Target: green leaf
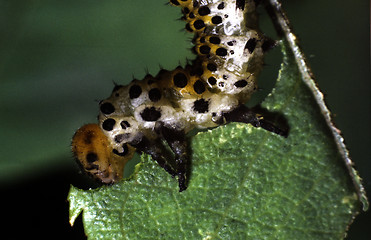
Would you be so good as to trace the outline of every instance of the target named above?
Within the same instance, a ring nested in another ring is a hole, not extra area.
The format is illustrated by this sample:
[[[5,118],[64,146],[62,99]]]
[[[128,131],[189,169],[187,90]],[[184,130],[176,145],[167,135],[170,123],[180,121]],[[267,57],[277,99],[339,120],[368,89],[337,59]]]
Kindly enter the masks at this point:
[[[360,207],[359,195],[344,164],[343,155],[339,151],[332,132],[323,116],[313,95],[303,80],[294,56],[286,45],[282,44],[283,61],[275,89],[262,104],[268,111],[281,113],[287,121],[290,131],[287,139],[263,130],[242,124],[231,124],[199,133],[191,139],[192,157],[191,175],[188,189],[179,194],[176,181],[147,156],[143,156],[132,177],[115,185],[86,191],[71,187],[69,195],[71,225],[82,210],[85,232],[90,239],[221,239],[339,239],[345,236],[345,231]]]

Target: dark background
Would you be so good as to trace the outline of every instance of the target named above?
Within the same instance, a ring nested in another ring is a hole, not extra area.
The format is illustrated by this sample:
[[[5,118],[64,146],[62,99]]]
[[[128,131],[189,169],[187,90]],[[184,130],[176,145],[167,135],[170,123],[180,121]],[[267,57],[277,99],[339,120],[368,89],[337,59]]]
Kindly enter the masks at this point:
[[[90,183],[78,170],[69,151],[70,140],[75,130],[83,124],[96,121],[97,101],[107,97],[110,93],[114,82],[127,84],[134,76],[140,80],[148,71],[152,74],[157,74],[160,65],[167,69],[173,69],[180,63],[184,64],[186,57],[193,58],[189,51],[191,35],[181,31],[185,23],[178,21],[180,9],[165,5],[166,0],[121,0],[83,0],[47,1],[16,0],[12,1],[0,0],[0,180],[3,223],[1,232],[14,238],[33,237],[43,238],[58,237],[83,239],[81,216],[72,229],[69,225],[67,196],[70,184],[86,188]],[[365,188],[371,193],[370,135],[370,44],[369,3],[365,0],[344,1],[326,0],[290,0],[283,3],[320,87],[324,94],[337,126],[341,129],[352,157],[363,179]],[[272,89],[279,65],[279,48],[269,52],[266,61],[267,65],[260,79],[261,90],[251,104],[259,102]],[[349,239],[371,239],[370,212],[360,214],[350,229]],[[268,15],[261,9],[262,29],[275,39]]]

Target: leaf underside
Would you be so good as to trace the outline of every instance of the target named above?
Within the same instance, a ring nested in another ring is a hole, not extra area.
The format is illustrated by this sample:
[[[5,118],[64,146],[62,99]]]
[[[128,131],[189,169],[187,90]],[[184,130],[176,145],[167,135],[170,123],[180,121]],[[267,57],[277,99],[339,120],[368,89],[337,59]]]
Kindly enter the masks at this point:
[[[359,209],[360,205],[354,187],[328,127],[311,93],[302,80],[293,56],[282,43],[283,61],[275,89],[261,105],[265,108],[283,115],[290,129],[288,138],[284,138],[261,129],[257,129],[245,124],[231,124],[199,133],[191,139],[192,158],[189,188],[180,194],[175,180],[147,156],[143,156],[132,177],[115,185],[86,191],[71,187],[68,199],[70,203],[70,222],[73,223],[78,215],[82,212],[85,232],[90,239],[156,239],[160,238],[173,239],[339,239],[344,237],[347,227]]]

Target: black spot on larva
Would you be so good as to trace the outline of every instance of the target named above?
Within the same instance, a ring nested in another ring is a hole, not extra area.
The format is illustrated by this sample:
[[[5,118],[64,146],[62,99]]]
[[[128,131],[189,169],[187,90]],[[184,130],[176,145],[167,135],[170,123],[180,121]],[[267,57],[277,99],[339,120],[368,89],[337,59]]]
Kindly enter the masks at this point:
[[[200,16],[204,16],[210,14],[210,10],[207,6],[203,6],[198,9],[198,13]]]
[[[105,120],[102,124],[102,128],[107,131],[109,131],[113,130],[114,126],[116,122],[114,119],[109,118]]]
[[[209,38],[209,42],[213,44],[220,44],[221,42],[220,38],[218,37],[213,36]]]
[[[131,126],[128,121],[124,121],[126,120],[122,121],[121,120],[120,126],[121,124],[122,129],[125,129],[130,127]]]
[[[221,3],[216,7],[220,10],[223,9],[224,9],[225,5],[225,3],[223,2]]]
[[[228,78],[228,76],[226,75],[224,75],[222,76],[224,80],[227,80]]]
[[[175,86],[180,88],[184,88],[188,83],[188,81],[187,76],[183,73],[180,72],[180,73],[175,74],[173,78],[173,81]]]
[[[98,155],[96,153],[92,152],[88,152],[87,156],[86,154],[86,159],[88,163],[92,163],[97,161],[98,159]]]
[[[227,45],[232,46],[233,46],[235,41],[231,41],[227,42]]]
[[[211,22],[214,24],[218,24],[222,23],[222,17],[218,16],[214,16],[213,18],[212,16]]]
[[[179,6],[179,2],[176,0],[170,0],[171,3],[177,6],[178,4]]]
[[[203,54],[209,54],[210,50],[210,47],[206,45],[202,45],[199,49],[200,53]]]
[[[214,77],[210,77],[209,76],[208,81],[210,85],[215,85],[217,81]]]
[[[161,98],[161,92],[158,88],[155,88],[151,89],[148,93],[149,98],[152,102],[156,102],[160,100]]]
[[[199,113],[204,113],[208,111],[209,105],[209,101],[205,101],[204,99],[200,99],[195,101],[193,107],[194,111],[198,112]]]
[[[205,43],[205,37],[202,37],[199,39],[200,43]]]
[[[193,3],[193,7],[196,8],[198,6],[198,2],[194,1]],[[182,0],[186,2],[188,0]]]
[[[87,144],[91,144],[93,139],[94,139],[94,132],[90,131],[86,132],[86,133],[84,137],[84,143]]]
[[[226,56],[228,52],[227,53],[227,49],[223,48],[218,48],[216,51],[216,55],[221,56]]]
[[[210,71],[212,71],[212,72],[217,70],[217,66],[216,65],[212,63],[208,63],[207,65],[207,69]]]
[[[114,141],[117,143],[121,143],[124,139],[123,138],[123,134],[119,134],[114,137]]]
[[[245,45],[245,49],[248,49],[249,53],[251,54],[255,49],[257,42],[258,41],[254,38],[252,38],[248,40]]]
[[[193,89],[194,87],[194,91],[198,94],[201,94],[206,90],[204,84],[201,80],[197,80],[194,84]]]
[[[220,87],[224,87],[225,82],[224,84],[224,82],[219,82],[218,85]]]
[[[134,99],[139,97],[141,95],[142,91],[141,87],[138,85],[135,84],[131,86],[129,90],[129,95],[130,99]]]
[[[126,156],[129,152],[129,150],[127,144],[124,144],[123,147],[123,152],[121,153],[119,152],[115,149],[114,148],[112,152],[117,155],[122,157]]]
[[[106,102],[100,105],[100,109],[103,114],[112,114],[115,110],[114,106],[109,102]]]
[[[196,20],[193,24],[195,29],[199,30],[205,27],[205,23],[201,20]]]
[[[248,84],[246,80],[240,80],[234,83],[234,85],[238,88],[242,88],[246,86]]]
[[[126,133],[122,134],[119,134],[114,137],[114,139],[116,143],[120,143],[124,140],[128,139],[130,137],[130,133]]]
[[[183,9],[183,14],[188,14],[190,12],[189,8],[185,7]]]
[[[151,108],[146,107],[140,114],[141,116],[144,121],[157,121],[161,116],[161,111],[158,110],[154,107],[149,107]]]
[[[193,12],[192,11],[189,15],[189,18],[193,18],[191,19],[195,18],[195,16]]]
[[[232,51],[231,49],[230,54],[233,55],[234,53],[233,49]]]
[[[243,10],[244,10],[245,6],[245,0],[237,0],[236,3],[236,10],[237,8]]]

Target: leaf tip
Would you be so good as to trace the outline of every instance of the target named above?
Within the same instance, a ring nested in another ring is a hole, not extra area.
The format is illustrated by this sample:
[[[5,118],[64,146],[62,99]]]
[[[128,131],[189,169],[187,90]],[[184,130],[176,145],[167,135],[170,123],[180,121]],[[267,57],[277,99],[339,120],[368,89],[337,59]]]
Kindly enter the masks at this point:
[[[83,210],[84,206],[83,205],[83,201],[81,201],[81,196],[78,196],[83,192],[77,188],[71,185],[69,193],[67,199],[69,203],[69,222],[71,226],[73,226],[76,219],[80,214]]]

